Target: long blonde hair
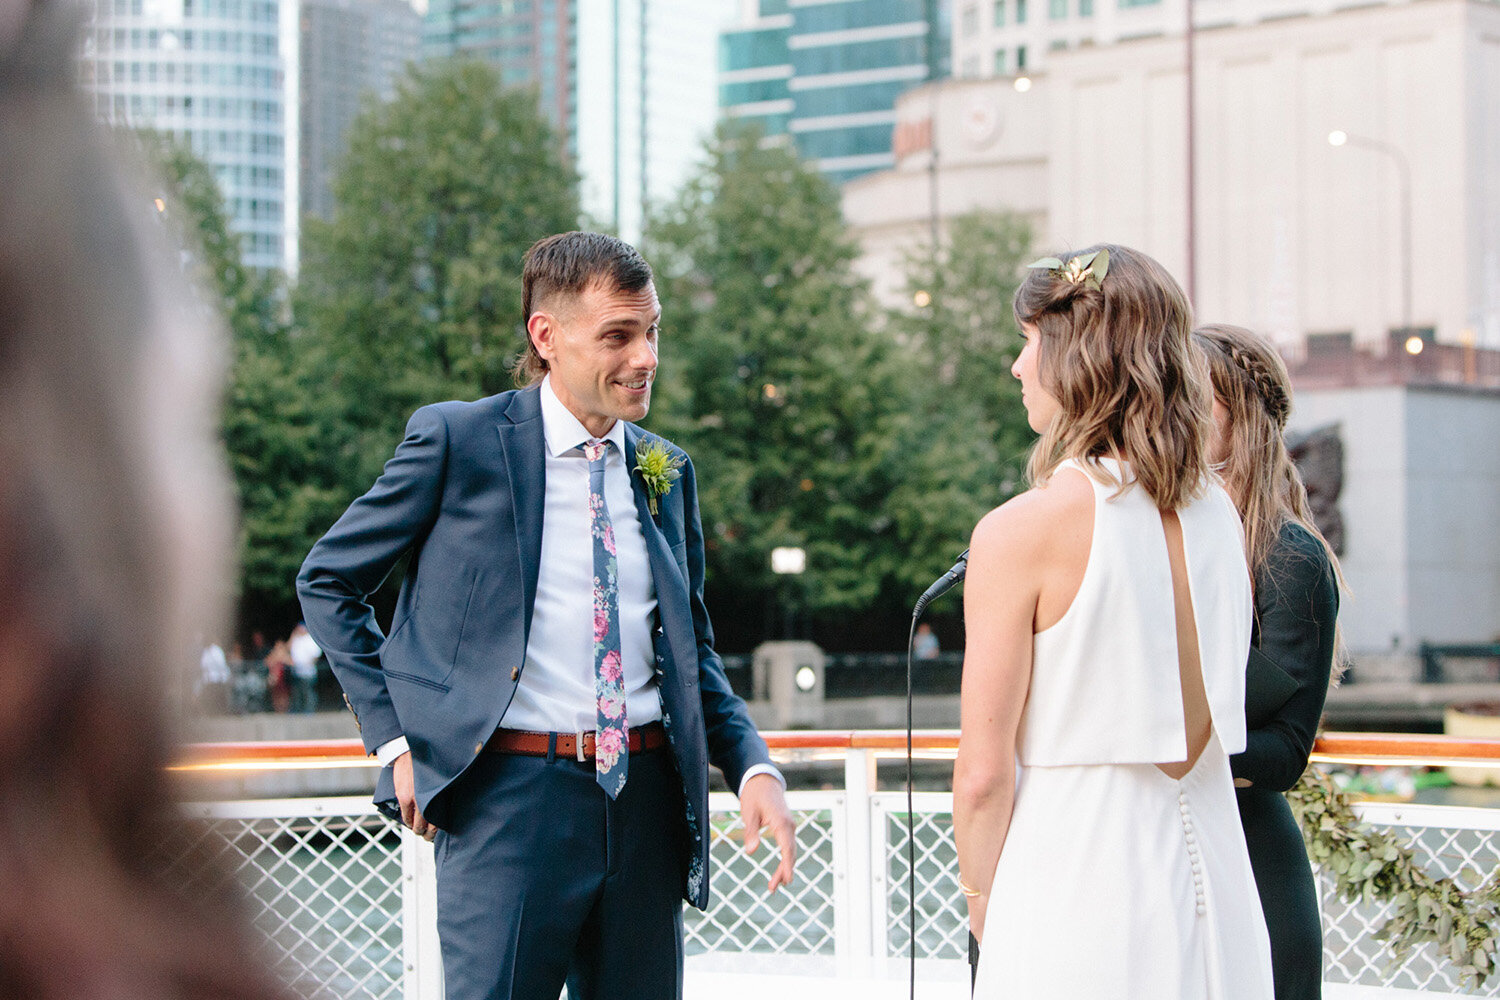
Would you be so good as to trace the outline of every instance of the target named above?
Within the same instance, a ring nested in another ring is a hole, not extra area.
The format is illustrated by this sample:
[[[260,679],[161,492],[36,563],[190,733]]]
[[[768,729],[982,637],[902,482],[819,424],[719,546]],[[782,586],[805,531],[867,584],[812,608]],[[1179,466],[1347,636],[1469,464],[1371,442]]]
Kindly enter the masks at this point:
[[[1081,250],[1073,258],[1103,249],[1109,253],[1108,275],[1098,284],[1071,280],[1061,271],[1033,267],[1012,300],[1016,319],[1040,332],[1039,370],[1042,383],[1060,404],[1060,412],[1042,434],[1030,455],[1027,472],[1032,483],[1043,483],[1062,460],[1077,458],[1106,480],[1115,478],[1097,460],[1107,457],[1129,461],[1135,480],[1161,509],[1179,509],[1199,494],[1209,477],[1206,450],[1211,432],[1211,395],[1203,359],[1190,345],[1191,309],[1180,286],[1157,260],[1127,247],[1103,244]]]
[[[1222,476],[1244,522],[1247,557],[1253,574],[1260,572],[1283,524],[1291,520],[1306,529],[1323,547],[1341,587],[1343,580],[1337,557],[1316,527],[1302,479],[1284,444],[1284,432],[1291,410],[1292,398],[1289,373],[1280,356],[1268,342],[1245,328],[1214,323],[1193,330],[1193,339],[1207,360],[1214,394],[1227,410],[1230,446]]]

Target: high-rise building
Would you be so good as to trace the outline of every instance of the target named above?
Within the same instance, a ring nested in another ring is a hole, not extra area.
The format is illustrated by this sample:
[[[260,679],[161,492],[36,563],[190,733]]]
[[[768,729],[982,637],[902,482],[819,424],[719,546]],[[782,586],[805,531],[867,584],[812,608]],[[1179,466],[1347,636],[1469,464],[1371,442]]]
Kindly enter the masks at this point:
[[[97,115],[112,124],[151,128],[184,141],[210,166],[225,196],[231,230],[241,236],[244,262],[258,268],[287,268],[295,261],[296,177],[287,164],[296,142],[288,143],[282,12],[277,0],[93,0],[80,63],[81,84],[93,95]]]
[[[422,53],[424,58],[472,57],[497,66],[504,85],[535,87],[543,113],[569,141],[569,150],[576,153],[572,140],[576,107],[574,55],[578,0],[429,0],[422,30]]]
[[[389,100],[393,96],[396,78],[420,53],[421,17],[406,0],[303,0],[301,9],[299,77],[300,101],[300,189],[303,213],[329,218],[334,210],[331,183],[337,162],[345,148],[347,130],[367,99]]]
[[[732,17],[734,0],[579,0],[577,39],[577,113],[574,140],[582,182],[582,202],[585,212],[600,224],[614,227],[626,240],[638,237],[648,210],[673,196],[701,158],[703,146],[719,116],[716,94],[718,33]]]
[[[581,203],[590,224],[613,230],[631,241],[638,237],[650,206],[671,197],[699,158],[700,149],[719,115],[714,90],[716,69],[715,40],[732,12],[732,0],[431,0],[424,24],[424,54],[429,57],[470,56],[498,65],[505,84],[536,88],[541,109],[561,134],[581,177]]]
[[[740,21],[721,37],[719,103],[729,117],[759,123],[769,135],[790,135],[799,151],[836,183],[895,165],[892,142],[896,97],[917,84],[949,76],[949,0],[744,0]]]

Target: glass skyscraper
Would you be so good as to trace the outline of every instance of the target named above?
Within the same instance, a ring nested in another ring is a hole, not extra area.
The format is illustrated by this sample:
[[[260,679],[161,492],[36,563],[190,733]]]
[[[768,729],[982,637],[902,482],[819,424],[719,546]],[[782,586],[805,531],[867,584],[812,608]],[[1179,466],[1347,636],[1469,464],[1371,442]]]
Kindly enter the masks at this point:
[[[896,97],[917,84],[949,75],[949,0],[747,0],[741,23],[721,36],[719,104],[729,117],[758,122],[769,135],[789,135],[800,152],[836,183],[893,165],[892,141]]]
[[[259,268],[285,268],[295,260],[295,177],[288,178],[280,6],[277,0],[93,0],[79,68],[82,86],[93,95],[97,116],[116,125],[148,127],[184,140],[211,167],[224,194],[232,231],[241,236],[244,263]]]
[[[303,211],[326,219],[332,216],[334,204],[331,186],[335,166],[346,147],[346,132],[370,96],[385,102],[394,96],[396,79],[420,53],[421,17],[406,0],[302,0],[300,42],[300,188]]]

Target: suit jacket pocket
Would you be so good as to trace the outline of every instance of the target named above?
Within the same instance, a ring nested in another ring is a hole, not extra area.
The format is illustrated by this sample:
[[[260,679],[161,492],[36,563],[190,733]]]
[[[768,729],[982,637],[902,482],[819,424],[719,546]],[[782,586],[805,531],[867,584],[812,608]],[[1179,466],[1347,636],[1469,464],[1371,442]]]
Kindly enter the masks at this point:
[[[448,684],[434,681],[428,678],[398,670],[386,669],[384,672],[387,678],[405,681],[443,693],[447,693],[451,689]]]
[[[446,691],[460,650],[465,626],[471,609],[479,575],[477,567],[460,565],[450,572],[438,574],[434,565],[419,577],[414,608],[401,630],[391,636],[382,652],[382,664],[389,675]]]

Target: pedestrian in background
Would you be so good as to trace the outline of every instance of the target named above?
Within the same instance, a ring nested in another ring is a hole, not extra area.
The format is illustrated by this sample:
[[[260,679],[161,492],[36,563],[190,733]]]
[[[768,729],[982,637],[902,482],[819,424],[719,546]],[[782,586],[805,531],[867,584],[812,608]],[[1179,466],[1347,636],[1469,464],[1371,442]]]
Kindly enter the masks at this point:
[[[299,713],[312,713],[317,709],[318,662],[322,655],[322,651],[303,623],[299,623],[293,630],[288,641],[292,688],[291,711]]]

